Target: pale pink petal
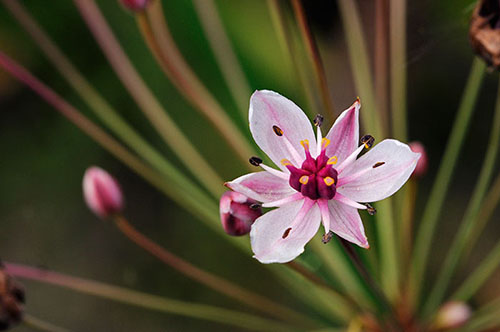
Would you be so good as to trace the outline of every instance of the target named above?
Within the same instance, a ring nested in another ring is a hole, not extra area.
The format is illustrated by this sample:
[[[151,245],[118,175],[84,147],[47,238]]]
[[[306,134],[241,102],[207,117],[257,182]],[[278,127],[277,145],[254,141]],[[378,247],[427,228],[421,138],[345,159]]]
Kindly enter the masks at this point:
[[[359,114],[360,104],[357,100],[350,108],[346,110],[339,116],[325,138],[330,139],[330,143],[326,150],[327,156],[337,156],[339,163],[343,162],[358,146],[359,142]]]
[[[312,150],[315,150],[316,141],[313,129],[310,121],[301,109],[290,100],[274,92],[266,90],[261,90],[254,93],[251,98],[250,102],[249,117],[250,127],[254,140],[258,145],[272,160],[275,164],[283,170],[288,173],[288,169],[280,163],[284,159],[288,159],[297,166],[301,166],[297,164],[305,159],[304,150],[300,143],[301,140],[308,140]],[[282,137],[277,135],[273,126],[278,127],[283,133]],[[310,151],[314,154],[316,151]]]
[[[225,184],[229,188],[234,191],[238,192],[248,197],[261,202],[270,202],[280,200],[297,192],[289,186],[288,180],[283,179],[272,174],[266,171],[262,172],[250,173]]]
[[[408,145],[402,143],[396,140],[388,139],[376,145],[374,148],[347,167],[339,174],[337,192],[350,199],[359,202],[372,202],[381,200],[395,193],[406,182],[413,171],[421,154],[412,152]]]
[[[346,240],[365,248],[370,248],[365,234],[363,224],[357,209],[333,200],[329,200],[328,204],[330,215],[330,230]]]
[[[262,263],[285,263],[290,261],[297,257],[304,251],[304,247],[316,233],[319,227],[321,218],[319,209],[315,202],[306,198],[306,199],[293,202],[271,211],[258,218],[253,225],[250,233],[252,249],[254,253],[254,257]]]

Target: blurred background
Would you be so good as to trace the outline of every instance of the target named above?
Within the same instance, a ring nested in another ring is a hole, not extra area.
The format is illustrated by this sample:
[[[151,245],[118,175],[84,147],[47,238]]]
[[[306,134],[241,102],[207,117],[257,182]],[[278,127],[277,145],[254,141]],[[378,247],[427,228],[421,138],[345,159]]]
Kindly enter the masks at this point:
[[[113,226],[98,219],[86,207],[82,198],[81,182],[85,168],[97,164],[113,174],[121,184],[126,198],[126,215],[139,229],[170,250],[212,272],[216,272],[262,294],[266,293],[293,307],[307,311],[270,273],[252,259],[236,251],[230,245],[111,156],[28,89],[0,69],[0,259],[44,267],[65,273],[106,282],[168,297],[244,310],[248,309],[183,277],[128,241]],[[473,56],[468,40],[468,24],[475,1],[468,0],[408,1],[408,98],[410,139],[421,141],[429,153],[430,170],[421,183],[417,208],[417,219],[440,161],[463,90]],[[26,280],[27,296],[27,312],[62,326],[79,331],[122,331],[235,330],[225,326],[145,310]],[[25,0],[26,7],[90,81],[124,117],[175,164],[181,165],[149,124],[116,77],[71,1],[45,1]],[[96,1],[136,67],[176,122],[225,179],[232,179],[246,172],[228,146],[184,99],[159,69],[139,33],[134,18],[115,1]],[[288,97],[305,109],[307,104],[300,86],[280,47],[264,0],[217,0],[217,7],[252,88],[275,90]],[[439,227],[430,268],[437,270],[455,231],[476,180],[486,147],[496,94],[498,73],[487,74]],[[247,124],[242,121],[230,96],[190,0],[163,1],[166,16],[175,39],[188,62],[237,123],[245,135],[249,135]],[[318,42],[337,114],[348,107],[356,97],[346,45],[335,1],[303,1]],[[0,5],[0,48],[22,64],[93,120],[98,120],[61,77],[4,7]],[[469,261],[476,262],[500,239],[499,209]],[[373,53],[373,1],[359,0],[366,35]],[[474,299],[478,304],[500,295],[499,272]],[[29,331],[22,326],[15,331]]]

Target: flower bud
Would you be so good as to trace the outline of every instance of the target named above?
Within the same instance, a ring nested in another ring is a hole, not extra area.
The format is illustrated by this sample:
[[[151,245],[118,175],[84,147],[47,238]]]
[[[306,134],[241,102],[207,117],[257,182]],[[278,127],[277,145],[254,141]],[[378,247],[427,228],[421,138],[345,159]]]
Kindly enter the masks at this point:
[[[420,142],[416,141],[409,143],[409,146],[412,151],[416,153],[420,153],[420,158],[417,163],[416,167],[412,175],[413,177],[420,178],[424,176],[427,172],[428,166],[428,157],[426,151],[424,147]]]
[[[262,210],[258,202],[239,193],[231,191],[227,191],[221,196],[220,203],[220,214],[222,225],[226,233],[230,235],[237,236],[248,234],[250,232],[251,226],[256,219],[262,215]]]
[[[127,9],[134,12],[143,11],[146,7],[149,4],[150,0],[119,0],[120,3]]]
[[[471,19],[469,34],[471,44],[474,50],[489,66],[494,66],[498,71],[500,68],[500,6],[498,0],[480,0],[477,3]]]
[[[25,296],[24,289],[15,279],[8,275],[0,261],[0,331],[5,330],[20,322],[22,319],[24,308]]]
[[[83,192],[85,200],[89,208],[97,215],[103,218],[106,218],[112,215],[120,212],[123,208],[123,199],[121,190],[117,182],[109,173],[98,167],[93,166],[87,169],[84,175],[83,182]]]
[[[466,303],[458,301],[451,301],[444,304],[439,310],[434,321],[433,327],[436,329],[441,330],[455,329],[463,325],[470,318],[471,314],[471,309]]]

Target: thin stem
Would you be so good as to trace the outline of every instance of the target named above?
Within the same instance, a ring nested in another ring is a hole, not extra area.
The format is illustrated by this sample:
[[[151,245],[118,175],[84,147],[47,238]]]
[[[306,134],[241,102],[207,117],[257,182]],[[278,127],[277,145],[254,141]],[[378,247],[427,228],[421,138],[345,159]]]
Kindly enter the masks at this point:
[[[375,69],[374,73],[375,79],[375,91],[377,106],[380,115],[381,123],[385,133],[389,127],[389,104],[388,100],[389,96],[389,72],[388,68],[389,50],[389,5],[388,0],[375,0],[375,25],[374,58],[374,65]]]
[[[6,263],[7,270],[11,275],[22,278],[46,283],[73,290],[78,292],[95,296],[111,300],[165,313],[181,315],[187,317],[207,320],[239,327],[262,331],[267,331],[275,329],[282,331],[289,331],[291,327],[280,322],[237,311],[220,308],[208,305],[185,302],[144,293],[91,280],[71,276],[47,270],[14,263]]]
[[[418,187],[418,180],[410,178],[406,186],[407,193],[404,197],[403,205],[401,211],[401,227],[400,242],[401,258],[403,275],[407,275],[411,258],[411,253],[413,245],[413,237],[414,219],[415,209]]]
[[[141,30],[146,41],[153,53],[157,52],[155,58],[160,62],[160,66],[179,90],[217,129],[246,165],[249,156],[254,155],[254,150],[240,131],[231,120],[217,101],[191,69],[183,57],[174,40],[168,28],[160,0],[152,0],[145,11],[150,24],[150,30],[153,35],[144,35],[144,32],[148,32],[147,28],[141,26]]]
[[[315,274],[313,273],[302,265],[294,261],[289,262],[285,264],[285,265],[301,275],[305,278],[309,280],[320,287],[327,289],[332,289],[330,285],[327,283],[321,278]]]
[[[277,35],[282,51],[285,56],[284,58],[291,64],[294,69],[294,73],[300,83],[301,90],[305,93],[309,107],[306,108],[307,113],[311,116],[315,116],[317,114],[314,110],[320,108],[320,105],[316,105],[317,101],[314,94],[315,94],[313,84],[309,84],[308,80],[304,71],[304,66],[301,66],[298,57],[298,53],[294,48],[291,35],[282,7],[279,0],[267,0],[269,10],[273,25]]]
[[[194,0],[193,3],[204,30],[206,36],[216,60],[225,80],[231,94],[239,109],[245,124],[247,121],[248,105],[248,101],[252,92],[249,83],[233,48],[230,40],[225,30],[220,16],[215,3],[213,0]]]
[[[416,237],[414,253],[409,275],[409,291],[410,299],[413,304],[417,303],[420,295],[420,289],[425,272],[428,257],[435,227],[441,211],[446,193],[448,189],[455,166],[463,143],[479,92],[485,68],[483,61],[476,58],[473,62],[470,75],[467,83],[453,127],[438,173],[422,217],[420,226]]]
[[[407,89],[406,60],[406,0],[390,0],[390,36],[391,64],[390,68],[391,76],[391,103],[392,125],[392,135],[396,138],[403,141],[407,141],[407,105],[406,101]]]
[[[110,28],[93,0],[73,0],[93,35],[103,51],[109,62],[128,91],[149,120],[153,126],[168,145],[172,149],[187,168],[205,184],[207,188],[218,188],[223,181],[200,154],[168,115],[141,77],[135,69],[113,34]]]
[[[185,187],[184,190],[178,190],[179,187],[173,184],[181,184],[184,182],[179,182],[182,178],[172,178],[170,183],[164,181],[162,176],[152,169],[131,153],[113,138],[92,122],[71,105],[26,70],[0,51],[0,67],[2,67],[14,77],[29,87],[70,121],[104,148],[130,168],[168,196],[177,203],[198,216],[205,222],[220,234],[222,233],[217,215],[217,208],[211,199],[210,199],[201,191],[195,187]]]
[[[197,267],[177,256],[160,246],[138,231],[121,215],[116,215],[114,219],[115,224],[120,231],[132,241],[167,265],[168,265],[189,278],[196,281],[225,295],[241,302],[251,307],[272,315],[285,321],[291,321],[302,326],[314,326],[314,322],[312,322],[305,316],[297,312],[287,308],[264,297],[256,294],[213,274],[212,274]]]
[[[31,36],[54,66],[95,113],[111,130],[140,156],[168,178],[178,178],[183,184],[180,188],[192,188],[196,185],[189,180],[171,164],[155,149],[138,134],[120,115],[96,90],[73,65],[64,54],[30,15],[18,0],[3,0],[3,3],[6,7],[15,17],[24,28]],[[212,194],[218,197],[222,192],[222,188],[219,184],[218,186],[209,188]]]
[[[37,331],[54,332],[70,332],[70,330],[63,328],[57,326],[53,324],[40,319],[33,316],[29,314],[24,314],[22,323],[26,326],[32,329],[39,330]]]
[[[349,0],[338,0],[338,3],[346,40],[356,88],[361,98],[363,110],[360,114],[365,129],[372,135],[381,139],[385,137],[380,123],[374,89],[373,85],[373,81],[368,54],[369,54],[362,28],[360,15],[355,1]]]
[[[466,247],[471,230],[474,226],[474,221],[479,213],[481,205],[487,190],[494,171],[495,162],[497,158],[500,142],[500,84],[499,84],[494,118],[492,124],[489,143],[477,183],[468,205],[459,229],[449,250],[446,258],[442,266],[436,282],[424,307],[423,312],[423,316],[430,315],[439,304],[445,293],[448,285],[458,264],[462,254]]]
[[[324,106],[327,113],[331,119],[334,119],[336,115],[334,109],[329,90],[325,71],[317,45],[312,34],[302,5],[300,0],[292,0],[292,5],[301,35],[308,55],[314,67],[315,76]]]
[[[352,246],[351,243],[338,236],[336,236],[342,246],[347,254],[351,259],[356,268],[374,294],[378,300],[378,304],[381,304],[384,308],[385,313],[390,313],[392,324],[396,326],[400,325],[397,321],[397,316],[391,304],[370,274],[365,267],[360,258]]]

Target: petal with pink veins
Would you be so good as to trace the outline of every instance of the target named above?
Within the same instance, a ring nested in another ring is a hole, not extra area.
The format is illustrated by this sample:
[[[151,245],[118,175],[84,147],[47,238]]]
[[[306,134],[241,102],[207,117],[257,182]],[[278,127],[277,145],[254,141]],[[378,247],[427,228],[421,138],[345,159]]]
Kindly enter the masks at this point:
[[[360,104],[357,100],[353,105],[342,113],[337,119],[325,138],[330,139],[330,143],[326,149],[326,154],[329,156],[337,156],[338,163],[342,162],[358,147],[359,141],[359,114]]]
[[[250,233],[252,249],[254,253],[254,257],[262,263],[285,263],[290,261],[297,257],[304,251],[304,247],[317,232],[320,224],[321,217],[319,209],[315,202],[306,198],[306,199],[293,202],[271,211],[258,218],[253,225]]]
[[[253,199],[264,203],[269,202],[277,201],[294,194],[296,191],[290,187],[288,181],[274,175],[265,171],[263,172],[258,172],[245,175],[225,184],[229,188],[246,196]]]
[[[288,169],[280,163],[284,159],[288,159],[296,164],[295,157],[300,157],[300,161],[305,160],[304,150],[300,143],[303,140],[308,140],[312,150],[316,150],[316,140],[310,121],[301,109],[291,101],[277,93],[266,90],[255,91],[250,100],[249,119],[251,132],[255,141],[258,145],[272,160],[275,164],[283,170],[288,173]],[[314,156],[317,151],[310,151]],[[282,132],[281,136],[276,133]]]
[[[372,202],[381,200],[390,196],[402,187],[412,173],[421,154],[412,152],[408,145],[392,139],[386,139],[341,171],[338,181],[337,192],[350,199],[359,202]]]
[[[330,230],[346,240],[364,248],[370,248],[365,234],[363,224],[357,209],[331,199],[328,204],[330,215]]]

